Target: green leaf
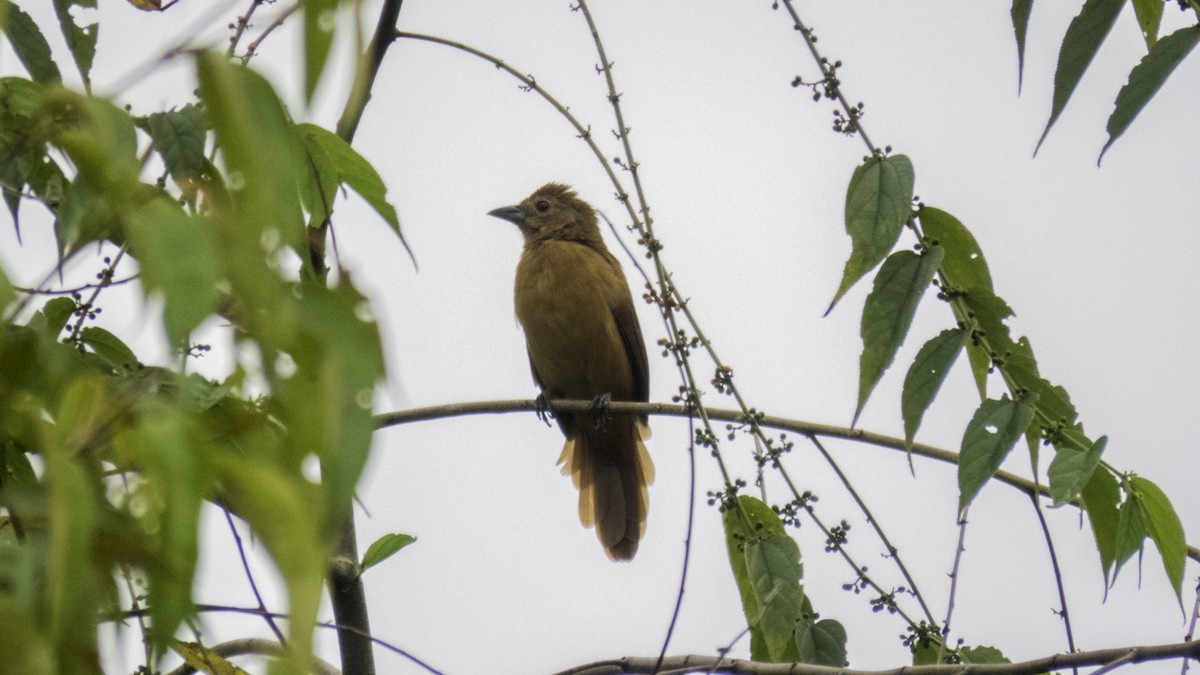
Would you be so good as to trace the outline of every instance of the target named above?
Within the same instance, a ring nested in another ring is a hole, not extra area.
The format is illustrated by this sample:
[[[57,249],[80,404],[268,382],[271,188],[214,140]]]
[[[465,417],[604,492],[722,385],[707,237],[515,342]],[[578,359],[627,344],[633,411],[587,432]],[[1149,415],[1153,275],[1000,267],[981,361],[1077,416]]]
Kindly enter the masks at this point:
[[[340,137],[320,127],[309,124],[302,124],[297,126],[303,135],[317,143],[332,160],[337,170],[340,180],[361,196],[388,224],[403,243],[403,239],[396,209],[387,199],[387,189],[381,177],[371,164]]]
[[[1093,473],[1099,465],[1102,454],[1108,438],[1102,436],[1093,443],[1087,453],[1067,447],[1059,448],[1049,467],[1048,472],[1050,494],[1056,506],[1071,502],[1080,495],[1090,481]]]
[[[927,206],[922,206],[917,215],[924,234],[932,243],[940,246],[945,252],[941,268],[948,284],[958,289],[981,288],[992,289],[992,281],[987,263],[980,246],[972,234],[956,217],[942,210]]]
[[[1158,41],[1149,52],[1130,73],[1128,82],[1117,95],[1114,109],[1107,122],[1108,140],[1101,151],[1098,164],[1108,149],[1124,132],[1179,64],[1195,47],[1200,40],[1200,25],[1194,25],[1176,31]]]
[[[1126,0],[1086,0],[1080,14],[1073,19],[1066,32],[1060,49],[1056,71],[1051,115],[1035,150],[1035,154],[1064,108],[1082,76],[1110,30]]]
[[[784,525],[775,512],[763,502],[753,497],[743,495],[738,497],[738,506],[724,508],[722,517],[726,536],[727,550],[733,575],[741,596],[743,608],[751,634],[752,658],[768,662],[771,658],[759,623],[760,613],[760,604],[750,577],[744,552],[747,543],[768,535],[786,536]]]
[[[128,112],[103,99],[78,95],[65,89],[50,89],[45,94],[47,113],[69,121],[58,128],[51,141],[66,152],[79,169],[80,176],[98,187],[116,186],[126,190],[137,183],[140,170],[135,123]]]
[[[1187,552],[1187,545],[1182,524],[1173,506],[1163,491],[1154,482],[1139,476],[1133,476],[1129,482],[1132,494],[1143,516],[1143,520],[1150,538],[1158,549],[1169,581],[1182,607],[1182,584]]]
[[[416,541],[414,537],[406,534],[390,533],[382,536],[370,545],[362,558],[361,569],[364,572],[371,567],[384,561],[408,545]]]
[[[885,261],[875,278],[873,290],[866,299],[861,322],[860,332],[863,342],[863,351],[860,357],[860,376],[858,400],[852,425],[856,422],[871,392],[893,360],[909,329],[919,303],[935,276],[943,255],[942,248],[934,246],[921,255],[908,251],[899,251]]]
[[[341,180],[336,166],[321,144],[316,141],[311,134],[305,132],[302,125],[298,125],[308,161],[307,168],[301,180],[300,192],[303,205],[310,215],[309,223],[310,227],[319,226],[333,214],[335,200]]]
[[[1156,43],[1165,0],[1132,0],[1132,4],[1148,50],[1152,50]]]
[[[839,299],[863,276],[881,262],[890,252],[911,212],[914,178],[913,166],[905,154],[886,157],[871,157],[854,170],[847,192],[845,215],[847,232],[852,239],[852,253],[845,265],[843,278],[826,314],[830,312]]]
[[[136,356],[128,346],[116,336],[103,328],[93,326],[82,329],[80,336],[83,343],[89,347],[115,371],[127,373],[138,368],[140,364]]]
[[[1115,584],[1117,576],[1125,563],[1136,553],[1140,553],[1143,549],[1144,541],[1148,534],[1142,511],[1137,502],[1137,496],[1127,491],[1127,498],[1119,508],[1114,550],[1115,558],[1115,565],[1111,583]]]
[[[220,263],[216,246],[211,235],[212,223],[200,216],[188,216],[174,200],[154,199],[133,213],[126,226],[131,251],[138,261],[145,294],[161,290],[164,300],[164,318],[167,334],[172,345],[179,347],[185,343],[189,332],[213,312],[219,294],[217,284],[220,278]]]
[[[1119,495],[1118,481],[1107,471],[1093,471],[1091,478],[1081,494],[1095,540],[1107,588],[1109,584],[1109,577],[1117,558],[1117,540],[1120,515],[1118,511]]]
[[[75,301],[68,297],[57,297],[47,302],[40,311],[46,322],[45,326],[46,334],[51,337],[57,337],[62,331],[77,307]]]
[[[1023,76],[1024,54],[1028,22],[1032,7],[1033,0],[1013,0],[1010,12],[1016,40],[1018,55],[1018,95],[1020,92]]]
[[[905,378],[902,391],[901,410],[904,422],[906,451],[911,453],[912,443],[924,413],[932,402],[958,355],[962,351],[968,335],[965,330],[959,328],[944,330],[925,344],[918,353]]]
[[[159,646],[166,646],[183,620],[194,613],[191,594],[199,552],[198,535],[201,508],[209,494],[213,471],[209,459],[211,452],[202,438],[207,432],[200,430],[185,412],[165,406],[151,406],[142,417],[138,430],[138,465],[145,467],[144,475],[153,485],[159,507],[148,514],[157,529],[160,552],[167,565],[163,573],[151,575],[148,596],[153,628],[150,638]]]
[[[339,0],[303,0],[305,23],[305,102],[311,102],[315,90],[327,62],[335,31]]]
[[[815,622],[806,619],[799,622],[796,631],[796,639],[800,662],[809,664],[829,666],[839,668],[848,665],[846,650],[847,635],[844,627],[836,620],[826,619]]]
[[[33,19],[19,7],[6,0],[0,3],[0,28],[9,39],[12,47],[19,59],[34,81],[42,84],[61,83],[61,74],[57,65],[53,60],[50,47],[39,27]]]
[[[301,283],[293,286],[291,295],[297,299],[297,325],[289,343],[283,346],[296,365],[296,375],[288,377],[274,373],[270,384],[283,408],[279,416],[288,429],[289,450],[297,460],[312,455],[321,458],[322,484],[326,494],[323,524],[327,533],[338,533],[348,515],[353,495],[367,457],[375,427],[372,411],[372,395],[384,371],[381,341],[367,299],[352,286],[350,277],[344,273],[337,288]]]
[[[178,110],[151,114],[146,119],[147,129],[174,182],[181,187],[186,195],[194,193],[206,168],[205,144],[206,132],[203,114],[197,105],[188,105]]]
[[[72,8],[77,7],[88,9],[94,9],[97,5],[96,0],[54,0],[54,4],[61,30],[74,59],[86,89],[90,91],[90,72],[94,59],[99,28],[97,23],[80,26],[76,23],[71,13]]]
[[[241,208],[239,224],[254,233],[274,230],[282,239],[297,248],[304,245],[304,230],[297,190],[299,171],[304,165],[303,149],[295,132],[295,128],[273,88],[263,77],[248,68],[232,65],[222,54],[205,52],[197,56],[200,96],[230,172],[230,189],[236,191]],[[246,240],[259,247],[260,237],[256,234]]]
[[[1017,440],[1029,425],[1034,413],[1033,407],[1026,399],[1012,400],[1006,395],[999,400],[990,399],[983,401],[968,424],[961,445],[959,463],[960,511],[970,504],[984,484],[994,475]]]
[[[780,660],[792,642],[802,601],[800,551],[795,541],[785,534],[769,534],[759,539],[746,543],[744,550],[748,575],[760,610],[757,624],[762,631],[768,651],[774,661]]]
[[[1007,664],[1012,662],[1004,656],[1000,650],[994,647],[961,647],[958,652],[963,664]]]

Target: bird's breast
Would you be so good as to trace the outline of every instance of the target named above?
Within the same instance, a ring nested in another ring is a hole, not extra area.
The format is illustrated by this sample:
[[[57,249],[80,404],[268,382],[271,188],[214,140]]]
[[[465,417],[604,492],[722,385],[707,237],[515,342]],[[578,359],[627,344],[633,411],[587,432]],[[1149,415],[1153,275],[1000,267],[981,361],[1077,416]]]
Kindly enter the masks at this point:
[[[515,288],[515,307],[517,316],[525,332],[531,365],[544,386],[556,396],[584,399],[607,393],[619,400],[632,396],[632,375],[630,363],[613,317],[612,308],[618,302],[629,302],[629,292],[622,273],[610,258],[583,244],[564,241],[547,241],[526,249],[518,265]]]

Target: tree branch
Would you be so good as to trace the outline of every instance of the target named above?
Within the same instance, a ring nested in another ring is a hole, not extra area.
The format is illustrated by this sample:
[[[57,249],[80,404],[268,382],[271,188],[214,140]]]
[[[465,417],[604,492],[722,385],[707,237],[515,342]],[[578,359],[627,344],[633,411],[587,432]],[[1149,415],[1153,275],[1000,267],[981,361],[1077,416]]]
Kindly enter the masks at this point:
[[[662,675],[699,671],[729,675],[1032,675],[1062,668],[1132,664],[1179,658],[1200,659],[1200,641],[1108,649],[1055,655],[1012,664],[956,664],[900,667],[892,669],[871,671],[792,663],[767,663],[744,660],[727,660],[721,657],[692,655],[672,657],[662,661],[661,668],[655,671],[656,657],[630,657],[598,661],[563,671],[557,675],[634,675],[655,673]]]
[[[376,416],[377,429],[414,422],[479,414],[496,414],[537,411],[537,404],[533,399],[519,400],[487,401],[447,404],[384,413]],[[904,439],[863,430],[816,423],[769,415],[761,415],[757,419],[758,425],[792,432],[808,437],[840,438],[905,452]],[[612,401],[608,410],[615,414],[644,414],[680,417],[691,417],[689,409],[684,405],[649,402],[645,403]],[[1049,496],[1049,488],[1006,471],[998,471],[993,479],[1017,489],[1032,497]],[[912,454],[957,465],[958,453],[922,443],[913,443]],[[742,424],[746,422],[744,414],[738,410],[715,408],[705,408],[710,419]],[[591,410],[592,401],[553,400],[551,410],[565,412],[586,412]],[[1188,544],[1187,556],[1200,563],[1200,549]],[[1073,505],[1080,507],[1078,500]]]

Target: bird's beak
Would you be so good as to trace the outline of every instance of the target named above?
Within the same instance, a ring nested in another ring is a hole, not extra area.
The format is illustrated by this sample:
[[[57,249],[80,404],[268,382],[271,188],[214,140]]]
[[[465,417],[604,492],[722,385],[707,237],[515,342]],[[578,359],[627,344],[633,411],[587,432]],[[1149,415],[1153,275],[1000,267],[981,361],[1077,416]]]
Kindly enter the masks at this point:
[[[520,226],[526,218],[525,212],[518,206],[506,206],[489,211],[488,215],[509,221]]]

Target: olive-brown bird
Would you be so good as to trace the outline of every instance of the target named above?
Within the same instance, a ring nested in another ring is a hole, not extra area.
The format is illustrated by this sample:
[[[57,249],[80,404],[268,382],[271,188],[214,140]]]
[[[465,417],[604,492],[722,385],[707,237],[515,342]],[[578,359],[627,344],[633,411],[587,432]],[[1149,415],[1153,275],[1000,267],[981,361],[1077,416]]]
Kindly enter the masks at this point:
[[[547,398],[596,400],[599,408],[591,413],[558,413],[558,423],[566,438],[559,462],[579,490],[579,515],[584,527],[594,527],[607,555],[614,560],[632,560],[644,531],[648,504],[647,485],[653,481],[653,466],[642,439],[650,437],[646,416],[612,415],[602,408],[604,400],[647,402],[649,391],[647,354],[628,285],[619,263],[603,243],[594,209],[564,184],[548,183],[517,205],[495,209],[488,214],[517,224],[525,240],[515,279],[515,311],[524,330],[533,378]]]

